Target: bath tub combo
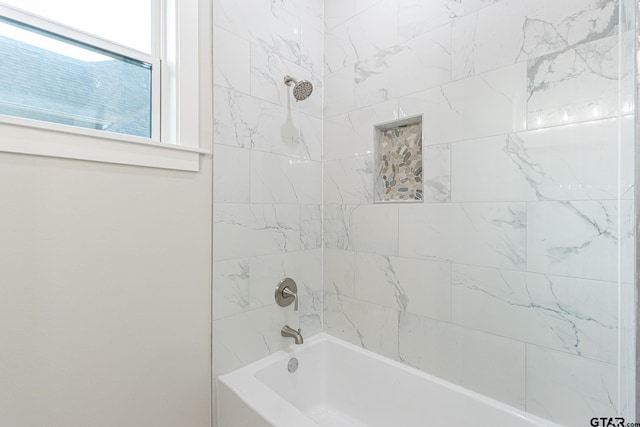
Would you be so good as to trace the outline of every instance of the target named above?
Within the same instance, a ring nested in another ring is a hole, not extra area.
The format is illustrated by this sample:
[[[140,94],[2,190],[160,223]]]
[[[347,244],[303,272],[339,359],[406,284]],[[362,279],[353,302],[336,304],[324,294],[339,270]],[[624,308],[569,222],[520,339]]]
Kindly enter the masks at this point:
[[[231,373],[218,378],[218,407],[219,427],[421,427],[425,426],[524,427],[560,427],[555,424],[371,352],[322,333],[308,340],[302,345],[294,345]]]

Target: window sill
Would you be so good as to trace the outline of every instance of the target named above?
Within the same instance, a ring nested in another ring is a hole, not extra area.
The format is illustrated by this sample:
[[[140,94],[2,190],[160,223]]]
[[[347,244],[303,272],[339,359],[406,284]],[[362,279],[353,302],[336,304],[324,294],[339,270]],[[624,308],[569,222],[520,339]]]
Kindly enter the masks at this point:
[[[209,152],[200,148],[157,143],[142,138],[68,126],[3,116],[0,119],[0,152],[5,152],[93,161],[129,165],[186,171],[199,171],[199,156]]]

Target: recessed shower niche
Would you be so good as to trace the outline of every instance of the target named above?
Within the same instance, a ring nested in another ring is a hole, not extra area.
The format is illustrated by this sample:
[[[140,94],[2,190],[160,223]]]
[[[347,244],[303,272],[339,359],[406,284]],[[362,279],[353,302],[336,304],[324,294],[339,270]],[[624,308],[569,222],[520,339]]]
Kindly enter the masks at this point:
[[[423,186],[422,182],[423,172],[422,143],[422,116],[416,116],[374,126],[375,127],[374,138],[375,156],[374,199],[375,203],[398,202],[421,202],[423,198]]]

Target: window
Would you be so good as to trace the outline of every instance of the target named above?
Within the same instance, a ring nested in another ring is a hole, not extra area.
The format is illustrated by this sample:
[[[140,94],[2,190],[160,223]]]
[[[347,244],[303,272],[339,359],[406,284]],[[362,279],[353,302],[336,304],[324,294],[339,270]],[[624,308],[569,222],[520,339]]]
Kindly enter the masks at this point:
[[[61,0],[54,2],[35,0],[0,0],[0,151],[17,152],[191,170],[198,170],[198,153],[206,151],[199,147],[200,104],[199,83],[207,84],[207,61],[199,61],[206,40],[199,39],[198,29],[208,24],[202,18],[197,1],[155,0],[117,0],[103,1]]]

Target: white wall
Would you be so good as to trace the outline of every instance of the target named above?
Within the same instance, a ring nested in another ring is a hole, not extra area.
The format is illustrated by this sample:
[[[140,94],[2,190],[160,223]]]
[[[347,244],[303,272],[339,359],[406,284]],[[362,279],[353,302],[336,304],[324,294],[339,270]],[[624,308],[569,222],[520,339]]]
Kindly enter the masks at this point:
[[[191,173],[0,153],[0,425],[13,427],[158,426],[210,426],[210,311],[211,157],[203,157],[200,173]]]

